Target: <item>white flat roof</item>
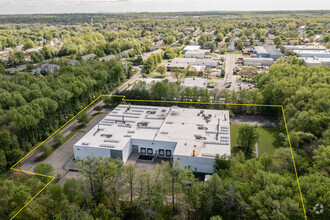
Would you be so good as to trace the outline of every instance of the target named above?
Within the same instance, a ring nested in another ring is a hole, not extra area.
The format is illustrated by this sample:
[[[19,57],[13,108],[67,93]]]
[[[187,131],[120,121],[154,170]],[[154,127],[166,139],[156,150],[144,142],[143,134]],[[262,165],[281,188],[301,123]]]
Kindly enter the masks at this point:
[[[202,47],[201,46],[189,45],[190,46],[186,46],[183,50],[189,51],[194,50],[198,50]]]
[[[194,88],[192,87],[202,88],[206,88],[207,84],[207,79],[205,78],[200,78],[194,77],[192,78],[184,78],[183,83],[182,81],[182,86],[185,87],[189,87]]]
[[[231,155],[230,138],[229,112],[220,110],[208,110],[167,107],[151,106],[144,106],[130,105],[119,105],[96,126],[92,129],[82,138],[74,146],[104,148],[116,150],[123,150],[131,139],[138,139],[158,141],[173,142],[177,143],[174,153],[174,155],[192,156],[194,149],[198,157],[213,157],[217,154],[222,155],[224,154]],[[147,126],[138,124],[146,121]],[[218,124],[220,122],[218,129]]]

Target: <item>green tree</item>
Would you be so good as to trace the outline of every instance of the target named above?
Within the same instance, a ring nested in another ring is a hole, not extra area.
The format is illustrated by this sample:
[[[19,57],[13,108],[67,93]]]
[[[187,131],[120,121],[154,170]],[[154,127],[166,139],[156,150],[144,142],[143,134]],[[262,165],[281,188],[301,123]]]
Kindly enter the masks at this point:
[[[0,131],[0,149],[7,150],[9,150],[9,147],[12,143],[10,136],[10,133],[6,130],[2,131]]]
[[[278,47],[281,43],[282,40],[280,36],[276,36],[273,40],[274,44]]]
[[[54,169],[52,165],[50,164],[42,163],[38,163],[34,168],[33,172],[37,174],[36,177],[40,179],[42,182],[47,183],[51,180],[51,177],[47,177],[49,176],[53,176]],[[42,175],[37,175],[40,174]]]
[[[247,155],[252,153],[255,149],[255,145],[257,142],[258,138],[258,134],[255,127],[251,125],[245,124],[239,126],[238,131],[237,138],[237,142],[245,153]]]
[[[221,42],[223,41],[224,37],[225,36],[221,33],[218,33],[216,39],[216,41]]]
[[[125,168],[125,180],[129,185],[130,198],[130,202],[131,206],[132,206],[134,194],[134,190],[135,180],[136,170],[134,165],[130,164]]]
[[[169,85],[166,83],[161,82],[157,82],[152,86],[151,93],[154,99],[157,100],[164,100],[168,97],[169,93]]]
[[[12,59],[12,63],[15,65],[25,64],[23,63],[25,63],[25,57],[23,52],[21,51],[15,51],[11,57],[9,58]]]
[[[330,146],[324,146],[320,145],[318,149],[314,151],[315,155],[313,157],[314,165],[313,163],[313,168],[325,176],[328,177],[330,176]]]
[[[323,42],[327,42],[326,43],[330,41],[330,34],[326,34],[328,35],[325,35],[323,39],[325,41]]]
[[[35,46],[32,40],[29,39],[27,40],[23,43],[23,49],[25,50],[30,49],[35,47]]]
[[[89,116],[85,111],[81,113],[80,114],[77,119],[79,123],[80,123],[84,126],[87,125],[90,120],[89,117]]]
[[[163,40],[165,44],[170,45],[176,41],[176,38],[173,36],[171,35],[166,37],[165,36],[164,40]]]
[[[5,153],[1,148],[0,151],[0,173],[4,171],[5,171],[5,170],[7,166],[7,161]]]
[[[55,145],[62,145],[64,143],[65,137],[61,132],[58,132],[54,135],[54,139]]]
[[[158,72],[163,76],[167,71],[167,69],[165,65],[160,65],[157,70],[157,72]]]

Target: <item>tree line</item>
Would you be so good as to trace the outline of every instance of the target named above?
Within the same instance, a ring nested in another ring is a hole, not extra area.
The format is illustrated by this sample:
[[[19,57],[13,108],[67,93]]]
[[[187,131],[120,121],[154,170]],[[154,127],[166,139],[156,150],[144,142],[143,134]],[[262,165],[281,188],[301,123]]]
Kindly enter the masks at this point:
[[[23,74],[17,73],[10,79],[0,76],[0,142],[1,140],[0,152],[1,162],[0,171],[4,171],[8,167],[12,165],[17,161],[36,144],[46,138],[89,103],[96,97],[102,94],[107,94],[122,83],[126,78],[130,76],[130,72],[119,62],[114,59],[107,61],[94,61],[80,62],[73,67],[64,60],[57,61],[56,63],[61,65],[60,71],[54,73],[48,72],[44,75],[34,75],[31,73]]]

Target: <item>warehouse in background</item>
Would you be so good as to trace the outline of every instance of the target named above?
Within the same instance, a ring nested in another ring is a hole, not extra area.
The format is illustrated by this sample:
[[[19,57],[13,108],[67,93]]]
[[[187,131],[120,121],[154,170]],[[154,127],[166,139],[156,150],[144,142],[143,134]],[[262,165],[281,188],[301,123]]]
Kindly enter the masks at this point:
[[[254,54],[259,58],[270,58],[277,59],[281,57],[285,57],[286,56],[274,46],[272,45],[265,45],[263,46],[255,46],[254,49],[253,54]]]

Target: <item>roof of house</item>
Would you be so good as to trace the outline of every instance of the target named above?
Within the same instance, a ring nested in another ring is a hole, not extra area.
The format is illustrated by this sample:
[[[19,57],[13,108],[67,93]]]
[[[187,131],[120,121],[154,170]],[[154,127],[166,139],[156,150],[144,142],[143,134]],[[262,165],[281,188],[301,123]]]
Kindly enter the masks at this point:
[[[110,55],[103,57],[99,58],[100,61],[104,60],[108,61],[117,57],[114,55]]]
[[[96,57],[97,55],[93,53],[91,54],[89,54],[82,56],[82,60],[86,60],[85,61]]]

